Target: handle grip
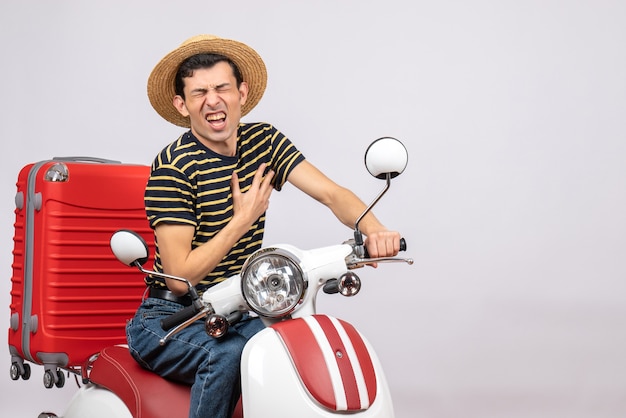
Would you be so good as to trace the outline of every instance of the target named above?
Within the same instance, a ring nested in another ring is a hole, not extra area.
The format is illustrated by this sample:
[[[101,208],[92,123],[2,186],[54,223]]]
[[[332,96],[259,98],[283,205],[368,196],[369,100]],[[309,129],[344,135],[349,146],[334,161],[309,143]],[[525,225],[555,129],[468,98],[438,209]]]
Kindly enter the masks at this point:
[[[199,311],[194,305],[190,305],[175,313],[161,320],[161,327],[165,332],[171,329],[196,315]]]
[[[405,238],[400,238],[400,251],[406,251],[407,247],[407,244]],[[364,250],[364,256],[365,258],[369,258],[370,257],[368,252],[366,247]]]

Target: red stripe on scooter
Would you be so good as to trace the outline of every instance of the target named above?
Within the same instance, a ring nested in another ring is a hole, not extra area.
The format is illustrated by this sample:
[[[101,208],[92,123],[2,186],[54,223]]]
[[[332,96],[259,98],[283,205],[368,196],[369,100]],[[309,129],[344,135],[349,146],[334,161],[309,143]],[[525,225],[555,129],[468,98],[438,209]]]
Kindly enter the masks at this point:
[[[355,328],[351,324],[341,320],[339,320],[350,339],[356,353],[363,375],[367,389],[369,400],[369,405],[372,405],[376,397],[377,391],[376,376],[374,367],[368,350],[361,336]]]
[[[323,354],[311,330],[306,322],[302,319],[296,319],[275,324],[271,326],[279,335],[287,348],[299,375],[303,383],[313,398],[326,407],[332,410],[336,410],[337,406],[331,378],[326,365]]]
[[[315,315],[307,319],[315,321],[317,331],[313,331],[305,320],[299,319],[279,323],[272,326],[282,339],[290,355],[302,382],[313,398],[326,407],[332,410],[358,411],[368,407],[373,404],[377,394],[376,374],[370,354],[361,336],[355,328],[349,323],[322,315]],[[325,362],[334,359],[339,374],[334,379],[341,379],[340,383],[345,399],[345,405],[339,408],[333,383],[333,373],[330,372]],[[353,368],[357,364],[367,392],[360,393],[368,399],[361,402],[356,375],[358,371]],[[323,344],[317,340],[321,337],[325,338]],[[346,350],[346,344],[351,345],[351,350]],[[326,349],[331,351],[325,355]],[[338,356],[339,351],[342,355]]]
[[[360,410],[361,406],[357,383],[355,377],[355,372],[350,361],[358,361],[358,359],[350,359],[345,346],[335,326],[327,316],[321,315],[315,315],[314,317],[320,325],[335,355],[335,359],[337,363],[341,377],[346,398],[348,411]],[[354,339],[350,335],[350,340]],[[341,355],[336,354],[341,353]]]

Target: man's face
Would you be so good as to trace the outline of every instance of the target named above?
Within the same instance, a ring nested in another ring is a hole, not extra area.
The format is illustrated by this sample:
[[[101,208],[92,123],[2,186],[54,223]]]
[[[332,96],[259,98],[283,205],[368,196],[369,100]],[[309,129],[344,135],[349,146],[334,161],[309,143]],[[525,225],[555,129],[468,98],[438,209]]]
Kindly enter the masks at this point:
[[[212,67],[194,70],[193,76],[184,78],[184,86],[185,100],[180,96],[175,96],[173,104],[183,116],[189,117],[192,133],[205,145],[212,150],[222,155],[233,156],[236,151],[237,131],[241,116],[241,106],[245,103],[249,89],[245,82],[238,87],[231,66],[226,62],[219,62]]]

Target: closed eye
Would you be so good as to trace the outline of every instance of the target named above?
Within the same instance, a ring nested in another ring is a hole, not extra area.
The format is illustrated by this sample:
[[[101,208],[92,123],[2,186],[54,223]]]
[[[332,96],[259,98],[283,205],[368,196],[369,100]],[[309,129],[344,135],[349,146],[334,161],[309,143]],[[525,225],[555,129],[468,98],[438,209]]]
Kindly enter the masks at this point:
[[[201,97],[207,94],[210,90],[214,90],[218,93],[224,93],[229,91],[232,90],[232,84],[230,83],[224,83],[211,88],[201,88],[193,89],[190,93],[191,96],[196,97]]]

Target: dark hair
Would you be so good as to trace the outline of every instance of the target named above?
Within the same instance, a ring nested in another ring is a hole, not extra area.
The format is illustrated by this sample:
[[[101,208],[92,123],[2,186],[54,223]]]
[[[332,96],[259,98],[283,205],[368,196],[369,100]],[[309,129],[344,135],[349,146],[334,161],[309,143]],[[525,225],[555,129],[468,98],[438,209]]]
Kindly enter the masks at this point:
[[[210,68],[220,62],[227,62],[231,67],[237,83],[238,89],[243,81],[243,78],[238,68],[234,63],[234,62],[224,55],[211,53],[200,53],[192,56],[183,61],[178,70],[175,76],[175,93],[184,99],[184,78],[193,76],[193,72],[198,69],[205,68]]]

